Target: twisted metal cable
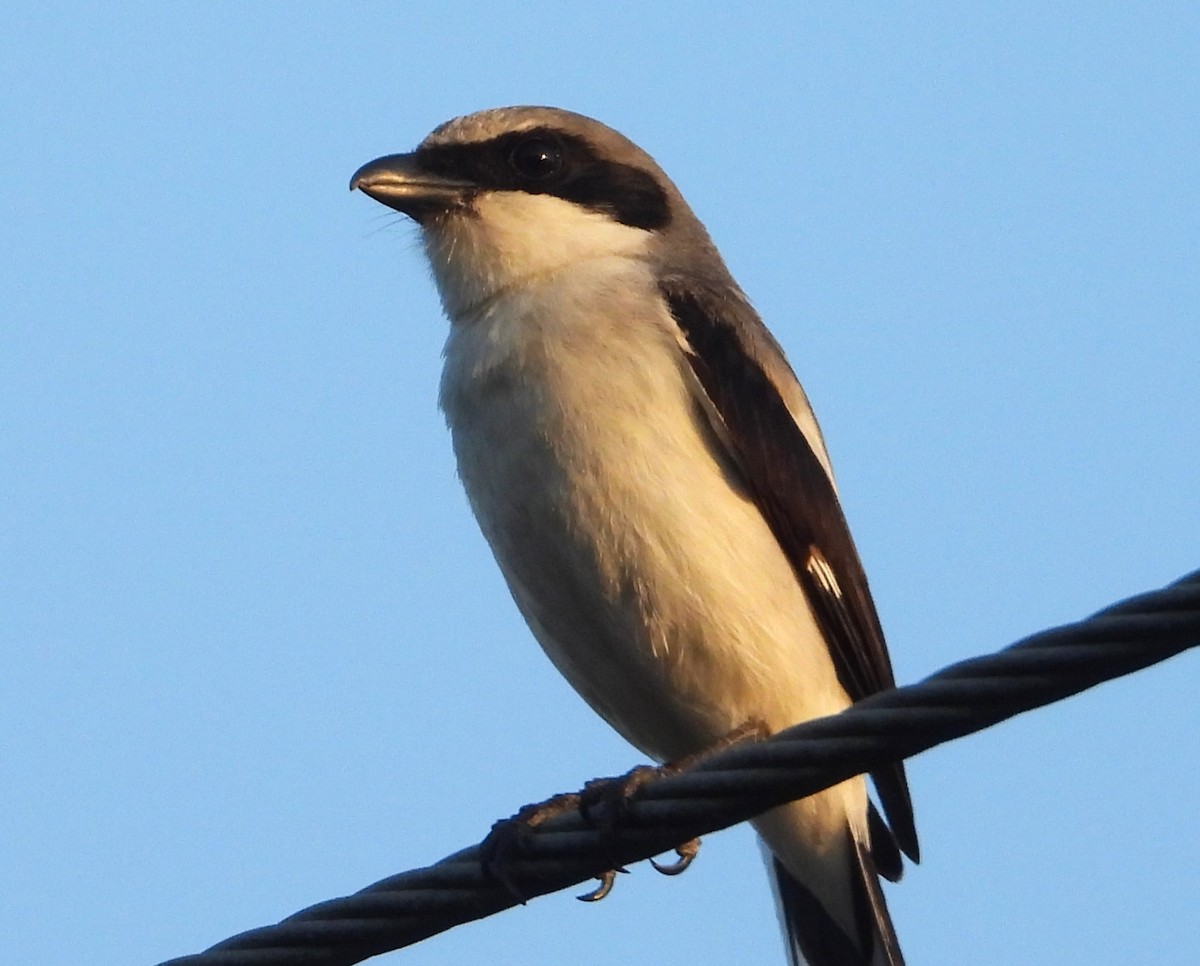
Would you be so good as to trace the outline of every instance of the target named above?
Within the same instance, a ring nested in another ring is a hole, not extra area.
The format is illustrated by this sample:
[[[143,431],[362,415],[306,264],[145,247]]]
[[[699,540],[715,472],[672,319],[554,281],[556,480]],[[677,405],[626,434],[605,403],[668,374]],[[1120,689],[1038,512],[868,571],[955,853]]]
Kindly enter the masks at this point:
[[[919,683],[873,695],[837,715],[805,722],[760,742],[736,745],[681,773],[645,784],[624,807],[615,829],[570,810],[529,831],[504,863],[506,886],[483,874],[478,844],[429,866],[384,879],[350,896],[313,905],[274,925],[241,933],[198,954],[170,960],[159,966],[348,966],[520,903],[509,887],[530,898],[581,883],[610,869],[657,855],[689,839],[741,822],[777,805],[808,795],[891,761],[904,758],[1161,661],[1200,644],[1200,570],[1161,590],[1139,595],[1102,610],[1090,618],[1033,635],[997,653],[952,665]]]

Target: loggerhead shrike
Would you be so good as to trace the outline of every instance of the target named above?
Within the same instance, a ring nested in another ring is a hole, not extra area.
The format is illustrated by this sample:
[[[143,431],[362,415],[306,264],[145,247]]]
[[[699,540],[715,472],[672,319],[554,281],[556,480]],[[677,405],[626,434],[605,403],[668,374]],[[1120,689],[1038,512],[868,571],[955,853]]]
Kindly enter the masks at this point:
[[[381,157],[356,171],[350,186],[416,220],[450,326],[440,396],[468,499],[522,614],[553,663],[591,706],[640,751],[663,763],[701,751],[749,721],[774,731],[842,708],[895,682],[879,621],[836,491],[824,442],[807,398],[779,347],[729,273],[702,224],[653,159],[619,133],[588,117],[545,107],[510,107],[463,116],[439,126],[411,153]],[[862,776],[759,817],[753,823],[765,843],[792,963],[813,966],[895,966],[903,961],[878,880],[902,874],[901,851],[916,861],[918,845],[903,765],[896,763],[872,774],[886,822],[869,799]]]

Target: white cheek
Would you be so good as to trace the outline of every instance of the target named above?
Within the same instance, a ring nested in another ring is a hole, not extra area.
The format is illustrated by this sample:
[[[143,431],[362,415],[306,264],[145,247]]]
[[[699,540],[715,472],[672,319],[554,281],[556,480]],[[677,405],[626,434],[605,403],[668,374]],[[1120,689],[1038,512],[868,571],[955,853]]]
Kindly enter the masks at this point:
[[[480,303],[517,284],[551,275],[586,260],[617,255],[636,257],[645,253],[652,233],[615,222],[611,217],[550,195],[532,195],[521,192],[495,192],[479,196],[471,213],[453,214],[437,222],[430,222],[423,230],[425,248],[447,315],[456,320]]]

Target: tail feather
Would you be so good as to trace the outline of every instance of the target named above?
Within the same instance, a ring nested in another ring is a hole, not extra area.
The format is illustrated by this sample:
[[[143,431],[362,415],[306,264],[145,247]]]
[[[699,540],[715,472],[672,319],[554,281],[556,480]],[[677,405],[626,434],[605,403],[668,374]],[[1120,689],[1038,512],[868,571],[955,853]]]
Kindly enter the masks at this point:
[[[868,828],[872,859],[878,874],[892,882],[899,882],[903,875],[903,860],[899,846],[891,829],[880,814],[873,802],[868,802]]]
[[[895,843],[904,854],[915,863],[920,861],[919,841],[916,830],[910,793],[903,762],[895,762],[880,768],[871,775]]]
[[[878,873],[868,847],[854,839],[848,828],[852,844],[850,859],[856,866],[851,870],[858,935],[850,936],[812,892],[773,856],[769,858],[775,894],[784,930],[791,966],[904,966],[904,961],[880,885]]]
[[[858,880],[862,889],[859,899],[864,904],[862,921],[871,924],[873,957],[869,962],[889,966],[904,966],[904,960],[883,893],[879,877],[870,848],[862,842],[855,840],[855,849],[860,874]]]

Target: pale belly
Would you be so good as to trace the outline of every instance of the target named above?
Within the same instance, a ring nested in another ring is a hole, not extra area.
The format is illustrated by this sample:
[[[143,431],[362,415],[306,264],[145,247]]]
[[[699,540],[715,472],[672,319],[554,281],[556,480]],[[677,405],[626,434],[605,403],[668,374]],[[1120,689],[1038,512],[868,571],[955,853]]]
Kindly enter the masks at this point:
[[[697,404],[686,376],[654,327],[640,326],[620,339],[576,338],[556,357],[561,339],[512,356],[510,363],[469,378],[471,345],[449,342],[443,400],[466,493],[520,609],[545,652],[580,694],[629,741],[655,759],[668,760],[699,750],[739,725],[756,718],[776,730],[809,717],[836,712],[847,703],[803,592],[762,516],[747,495]]]

